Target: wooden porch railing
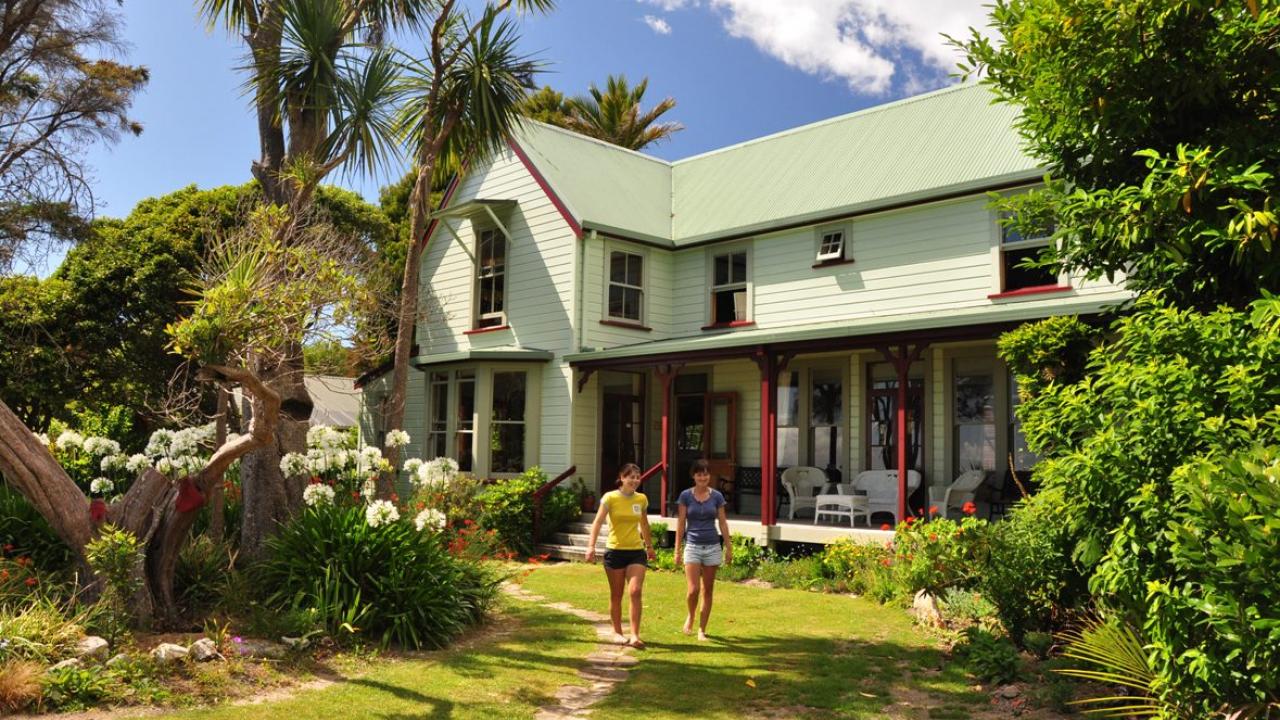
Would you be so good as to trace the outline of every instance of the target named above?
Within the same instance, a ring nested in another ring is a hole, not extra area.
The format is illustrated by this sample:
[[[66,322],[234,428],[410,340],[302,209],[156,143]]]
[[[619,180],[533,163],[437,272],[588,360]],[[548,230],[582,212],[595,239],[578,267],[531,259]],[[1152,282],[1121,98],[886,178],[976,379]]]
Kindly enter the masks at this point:
[[[667,489],[666,484],[666,465],[665,461],[660,461],[642,473],[639,482],[642,483],[649,479],[660,471],[664,473],[662,487],[660,492],[661,498],[659,504],[659,510],[661,515],[665,516],[666,500]]]
[[[562,482],[576,472],[576,464],[571,466],[536,490],[533,495],[533,505],[532,540],[535,547],[539,542],[542,514],[545,498]]]

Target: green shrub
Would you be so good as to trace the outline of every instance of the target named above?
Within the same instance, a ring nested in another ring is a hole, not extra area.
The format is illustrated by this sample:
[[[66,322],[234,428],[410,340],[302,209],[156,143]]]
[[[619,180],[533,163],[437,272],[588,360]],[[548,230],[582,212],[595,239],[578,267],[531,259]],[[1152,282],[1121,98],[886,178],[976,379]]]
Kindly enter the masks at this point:
[[[1023,637],[1023,644],[1026,649],[1038,658],[1044,659],[1048,656],[1053,644],[1053,638],[1051,634],[1042,632],[1027,632]]]
[[[1057,630],[1071,610],[1084,604],[1088,597],[1087,583],[1070,556],[1070,538],[1060,521],[1063,493],[1057,488],[1042,492],[1019,504],[1007,519],[991,526],[990,560],[976,587],[996,605],[1001,622],[1014,640],[1019,642],[1028,631],[1049,632]]]
[[[650,524],[650,534],[655,547],[667,547],[668,543],[668,524],[663,522],[654,522]]]
[[[525,471],[519,478],[498,481],[482,489],[477,498],[480,508],[478,523],[483,528],[496,530],[505,547],[524,555],[531,555],[534,549],[533,536],[534,492],[547,482],[547,475],[537,467]],[[545,540],[566,524],[580,515],[580,497],[569,488],[558,487],[545,497],[542,511],[539,541]]]
[[[984,682],[999,684],[1011,682],[1018,678],[1021,662],[1017,649],[1008,639],[996,635],[985,629],[974,626],[964,630],[964,639],[956,648],[957,654],[964,659],[974,675]]]
[[[777,587],[800,589],[818,589],[826,586],[827,580],[824,576],[821,556],[815,555],[796,559],[770,558],[760,563],[755,572],[756,577]]]
[[[861,543],[851,539],[842,539],[826,546],[821,557],[821,573],[832,582],[833,589],[861,595],[868,595],[881,602],[886,602],[899,593],[893,581],[891,569],[893,554],[887,547],[876,544]]]
[[[970,589],[978,585],[989,566],[991,525],[988,521],[968,516],[959,522],[939,517],[926,522],[905,522],[898,525],[894,539],[894,560],[892,565],[896,582],[910,596],[921,590],[938,597],[948,588]]]
[[[275,589],[263,603],[276,610],[315,610],[327,632],[334,637],[344,637],[354,629],[383,646],[393,643],[405,648],[435,648],[444,646],[466,628],[480,620],[496,598],[497,579],[481,565],[452,557],[439,533],[417,530],[411,521],[395,521],[371,528],[361,507],[327,506],[307,509],[268,540],[268,557],[258,569],[259,587]]]
[[[66,667],[47,672],[42,681],[42,690],[45,708],[54,711],[72,711],[85,710],[98,704],[111,696],[112,686],[112,679],[104,669],[98,666]]]
[[[45,662],[53,662],[67,655],[84,635],[82,623],[83,616],[70,614],[60,605],[49,599],[36,598],[21,606],[0,607],[0,662],[11,659],[34,660]]]
[[[86,561],[105,585],[98,603],[103,612],[97,616],[107,640],[114,646],[130,624],[129,602],[133,595],[142,585],[141,575],[138,571],[142,560],[142,552],[137,539],[132,533],[114,528],[108,525],[101,529],[97,538],[88,543],[85,548]]]
[[[0,479],[0,549],[0,557],[29,557],[42,572],[55,572],[63,570],[70,565],[72,556],[66,545],[54,532],[47,522],[26,499]]]
[[[980,593],[970,590],[955,588],[947,588],[939,599],[939,610],[944,620],[953,627],[977,626],[986,628],[998,624],[996,607]]]
[[[207,535],[200,535],[193,538],[183,546],[179,553],[175,567],[174,586],[176,599],[181,609],[190,615],[219,606],[229,594],[229,589],[235,582],[236,572],[231,563],[233,552],[225,542],[216,542]]]
[[[673,571],[679,569],[675,562],[674,550],[670,548],[659,548],[655,550],[655,559],[651,565],[651,569],[665,571]]]

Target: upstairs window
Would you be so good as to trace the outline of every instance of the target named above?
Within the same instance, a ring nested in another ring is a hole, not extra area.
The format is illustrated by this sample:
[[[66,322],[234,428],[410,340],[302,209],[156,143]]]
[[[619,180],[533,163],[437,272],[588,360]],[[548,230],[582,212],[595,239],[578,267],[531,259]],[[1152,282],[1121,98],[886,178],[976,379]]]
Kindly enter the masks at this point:
[[[747,321],[747,297],[748,256],[746,250],[714,255],[711,297],[711,325],[726,325],[731,323]]]
[[[506,254],[505,239],[497,230],[487,229],[479,232],[478,242],[476,283],[477,312],[474,326],[478,329],[499,327],[506,324],[505,305],[505,268]]]
[[[608,300],[608,317],[615,319],[637,323],[642,323],[643,305],[643,255],[621,251],[611,251],[610,258]]]
[[[847,241],[847,233],[846,228],[838,227],[836,228],[826,228],[818,230],[818,248],[816,258],[816,263],[824,263],[844,260]]]
[[[1051,268],[1030,268],[1020,266],[1027,261],[1037,259],[1044,248],[1049,246],[1054,231],[1052,227],[1033,235],[1025,237],[1015,228],[1002,221],[1001,226],[1000,270],[1001,274],[1001,292],[1008,292],[1033,288],[1054,287],[1059,285],[1059,278]]]

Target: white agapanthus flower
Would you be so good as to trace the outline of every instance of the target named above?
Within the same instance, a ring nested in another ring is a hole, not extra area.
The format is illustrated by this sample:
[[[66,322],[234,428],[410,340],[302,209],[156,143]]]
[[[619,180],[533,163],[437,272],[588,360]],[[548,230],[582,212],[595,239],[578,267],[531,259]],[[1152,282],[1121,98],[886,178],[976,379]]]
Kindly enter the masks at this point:
[[[403,466],[403,470],[410,475],[415,475],[423,464],[422,460],[418,458],[411,458],[406,460]]]
[[[310,427],[307,434],[307,444],[309,448],[327,449],[332,450],[339,449],[346,443],[346,434],[332,427],[324,425]]]
[[[98,477],[91,481],[90,486],[91,493],[97,495],[104,495],[110,492],[114,489],[114,484],[110,479],[103,477]]]
[[[379,470],[383,465],[384,461],[381,451],[377,448],[370,446],[366,446],[360,450],[356,463],[356,469],[360,472],[369,472]]]
[[[33,433],[39,442],[46,447],[50,447],[51,443],[50,437],[44,433]]]
[[[100,463],[101,472],[110,472],[127,468],[129,461],[129,457],[124,455],[114,454],[103,457]]]
[[[175,469],[173,461],[167,457],[161,457],[155,464],[155,469],[162,474],[167,476],[171,474]]]
[[[295,477],[308,474],[309,462],[307,457],[298,453],[288,453],[281,459],[280,464],[281,472],[287,477]]]
[[[345,450],[337,450],[329,453],[329,463],[332,468],[336,470],[343,470],[350,466],[355,456],[354,451]]]
[[[423,531],[426,527],[437,532],[443,530],[447,522],[445,514],[439,510],[433,508],[429,508],[421,511],[415,518],[414,523],[418,531]]]
[[[98,456],[114,455],[120,453],[120,446],[118,442],[104,437],[90,436],[83,441],[83,448],[86,453]]]
[[[377,491],[376,481],[372,479],[367,479],[362,485],[360,493],[363,498],[367,501],[369,501],[376,497]]]
[[[365,514],[368,525],[373,528],[376,528],[399,520],[399,514],[394,504],[386,500],[376,500],[368,504]]]
[[[450,458],[439,457],[421,465],[418,469],[416,475],[416,484],[423,489],[438,490],[448,485],[455,478],[458,468],[457,462]]]
[[[153,432],[149,438],[148,444],[145,449],[145,454],[153,458],[168,455],[171,443],[174,436],[174,432],[166,429],[160,429]]]
[[[58,450],[65,452],[74,449],[80,449],[84,442],[84,438],[81,434],[70,430],[62,432],[55,441],[54,443]]]
[[[303,494],[303,499],[305,504],[310,507],[326,506],[334,504],[335,493],[333,488],[328,485],[320,483],[311,483],[305,488]]]
[[[410,436],[405,430],[396,429],[388,432],[385,442],[387,447],[402,447],[410,444]]]
[[[146,455],[139,453],[129,457],[126,463],[125,468],[127,471],[136,475],[143,472],[152,466],[152,462]]]

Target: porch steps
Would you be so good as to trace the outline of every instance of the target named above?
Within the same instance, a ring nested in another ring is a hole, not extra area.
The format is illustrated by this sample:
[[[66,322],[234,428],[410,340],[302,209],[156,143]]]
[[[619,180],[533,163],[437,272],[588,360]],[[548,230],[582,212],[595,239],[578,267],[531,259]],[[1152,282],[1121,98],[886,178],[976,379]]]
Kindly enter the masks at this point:
[[[590,537],[590,529],[592,516],[584,515],[582,519],[568,523],[552,536],[549,542],[537,545],[534,551],[538,554],[546,554],[551,558],[574,561],[585,561],[586,550]],[[598,556],[602,555],[606,548],[607,530],[601,532],[596,547]]]

